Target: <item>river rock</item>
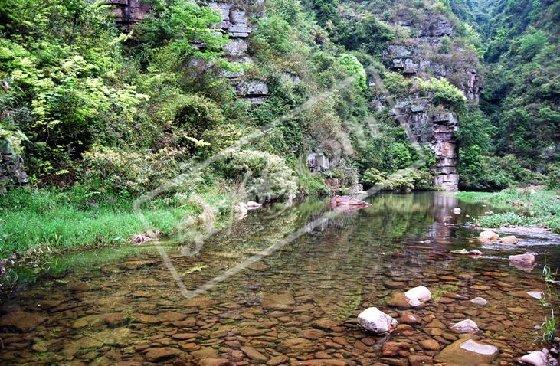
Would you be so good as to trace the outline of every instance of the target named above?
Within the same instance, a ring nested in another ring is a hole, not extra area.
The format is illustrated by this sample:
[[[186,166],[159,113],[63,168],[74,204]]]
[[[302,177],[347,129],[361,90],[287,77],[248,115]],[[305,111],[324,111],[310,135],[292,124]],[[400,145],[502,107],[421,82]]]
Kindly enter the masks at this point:
[[[509,260],[511,264],[518,265],[524,267],[530,267],[534,265],[535,263],[535,257],[534,253],[523,253],[525,254],[513,255],[509,256]]]
[[[519,240],[516,236],[510,235],[511,236],[507,236],[500,238],[500,243],[508,245],[518,244]]]
[[[475,333],[479,331],[479,329],[476,323],[470,319],[466,319],[464,320],[459,322],[451,326],[451,329],[458,333]]]
[[[520,358],[519,359],[520,362],[528,365],[539,366],[548,366],[549,364],[549,351],[546,349],[544,349],[540,351],[532,351],[525,355]]]
[[[479,240],[484,243],[493,243],[499,240],[499,235],[492,230],[483,230],[479,235]]]
[[[361,312],[358,316],[358,321],[361,326],[365,329],[371,332],[378,333],[386,333],[390,332],[395,329],[398,324],[398,322],[390,316],[384,313],[375,307],[371,307]]]
[[[247,346],[245,347],[241,347],[241,351],[242,351],[252,360],[258,362],[265,362],[269,359],[268,358],[256,349],[252,347]]]
[[[21,331],[29,331],[35,328],[46,320],[46,318],[40,314],[34,312],[14,311],[2,316],[0,320],[0,327],[5,327],[10,326],[16,328]]]
[[[388,301],[388,305],[393,307],[404,308],[404,309],[413,307],[413,305],[411,304],[409,299],[405,296],[403,292],[395,292]],[[419,306],[422,304],[418,302],[415,306]]]
[[[496,346],[479,343],[468,337],[464,337],[451,344],[444,349],[435,357],[435,361],[456,366],[477,366],[483,364],[490,364],[498,356],[498,350]]]
[[[477,297],[472,299],[469,301],[475,304],[480,306],[484,306],[486,305],[488,301],[485,299],[481,297]]]
[[[178,356],[182,353],[178,349],[172,348],[160,347],[162,348],[150,348],[146,354],[146,359],[151,362],[157,362],[167,360]]]
[[[413,288],[404,293],[407,299],[408,297],[409,303],[413,306],[419,306],[428,301],[431,299],[431,293],[429,289],[427,287],[423,286],[420,286]]]
[[[400,323],[407,324],[416,324],[420,323],[419,319],[412,313],[409,311],[405,311],[401,313],[399,320]]]
[[[531,291],[526,293],[531,297],[535,299],[540,300],[543,298],[543,292],[539,291]]]
[[[218,358],[204,358],[206,359],[201,359],[199,363],[200,366],[224,366],[231,365],[231,364],[228,359]]]
[[[290,292],[286,292],[282,293],[276,293],[278,294],[270,293],[263,293],[261,296],[262,300],[261,303],[264,308],[272,309],[277,310],[286,310],[290,308],[294,305],[294,298]]]

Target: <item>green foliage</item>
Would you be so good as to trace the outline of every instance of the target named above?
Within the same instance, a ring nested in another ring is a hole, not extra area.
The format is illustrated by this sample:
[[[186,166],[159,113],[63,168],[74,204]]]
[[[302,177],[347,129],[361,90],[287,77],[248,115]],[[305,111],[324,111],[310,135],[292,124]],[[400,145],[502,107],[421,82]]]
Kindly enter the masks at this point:
[[[371,14],[366,15],[358,18],[346,18],[334,23],[333,28],[331,33],[334,41],[345,46],[347,50],[362,51],[374,55],[380,55],[388,43],[396,38],[395,32],[387,25],[379,20]]]
[[[250,198],[263,202],[274,201],[282,199],[290,199],[294,198],[297,192],[297,181],[293,171],[281,157],[266,152],[251,150],[244,150],[236,153],[233,153],[222,162],[217,165],[218,170],[223,173],[228,178],[244,184],[245,189]]]
[[[413,190],[427,190],[433,188],[433,175],[429,171],[420,169],[408,168],[389,174],[380,171],[374,168],[368,168],[363,175],[362,180],[367,188],[377,185],[384,190],[402,192],[410,192]]]
[[[438,105],[451,109],[457,112],[462,111],[466,108],[466,98],[462,91],[452,84],[445,78],[433,78],[427,79],[417,78],[416,82],[421,92],[433,95],[433,102]]]
[[[501,212],[486,214],[478,218],[477,221],[480,225],[487,227],[498,227],[508,225],[516,225],[529,226],[533,225],[547,227],[555,232],[560,233],[560,220],[558,220],[558,212],[560,212],[560,199],[556,191],[535,190],[531,188],[527,189],[507,189],[500,192],[493,193],[481,192],[461,192],[456,195],[460,200],[473,203],[478,202],[490,205]]]
[[[32,190],[28,189],[15,189],[0,197],[0,258],[4,258],[13,252],[51,250],[55,252],[80,247],[128,243],[132,235],[144,232],[146,228],[138,213],[134,212],[132,206],[133,198],[121,195],[117,196],[94,191],[82,186],[76,186],[69,190],[51,189]],[[178,224],[187,216],[197,213],[198,208],[192,204],[180,204],[174,201],[154,200],[140,210],[153,229],[165,235],[171,234]],[[217,193],[212,186],[200,194],[208,201],[231,200],[227,195]]]
[[[550,189],[554,189],[559,190],[560,188],[560,163],[559,163],[549,166],[546,183],[548,188]]]
[[[365,70],[363,66],[358,59],[354,55],[348,54],[341,54],[338,60],[339,65],[352,77],[353,77],[358,88],[359,88],[363,91],[365,91],[367,87],[367,79]]]
[[[184,156],[182,152],[169,148],[162,149],[155,153],[148,151],[129,151],[97,146],[84,154],[83,167],[83,181],[91,188],[101,192],[127,194],[138,194],[156,188],[180,174],[180,162]]]

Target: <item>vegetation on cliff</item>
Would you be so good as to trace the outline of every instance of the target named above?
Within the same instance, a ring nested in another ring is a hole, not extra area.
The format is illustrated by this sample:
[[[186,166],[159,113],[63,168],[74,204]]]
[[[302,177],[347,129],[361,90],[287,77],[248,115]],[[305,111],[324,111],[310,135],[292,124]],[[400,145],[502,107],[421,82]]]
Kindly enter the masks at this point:
[[[110,6],[104,3],[81,0],[4,0],[0,5],[0,143],[24,158],[31,185],[0,197],[3,214],[0,236],[2,250],[24,250],[37,244],[106,242],[115,237],[127,237],[138,228],[136,218],[122,218],[122,232],[118,235],[97,222],[106,214],[128,217],[132,209],[130,201],[179,177],[154,206],[154,226],[163,231],[179,216],[201,206],[186,199],[191,193],[208,192],[241,200],[279,201],[292,199],[297,195],[328,191],[327,184],[341,187],[341,191],[380,184],[391,190],[433,189],[435,158],[433,151],[415,146],[399,121],[395,106],[424,100],[430,113],[452,112],[460,119],[458,135],[460,186],[479,190],[504,188],[517,183],[544,182],[545,176],[558,177],[558,82],[557,4],[525,5],[518,1],[499,2],[487,16],[479,9],[487,3],[452,1],[394,1],[268,0],[264,13],[252,20],[254,29],[248,40],[249,63],[228,58],[224,50],[229,38],[216,26],[222,18],[216,10],[184,0],[148,0],[151,10],[144,19],[128,29],[117,26]],[[267,84],[267,97],[255,104],[239,96],[226,76],[238,73]],[[478,72],[481,55],[490,67],[479,110],[475,81],[465,79],[466,71]],[[310,152],[326,153],[331,163],[328,171],[310,172],[305,159]],[[91,217],[92,230],[64,228],[55,223],[75,214]],[[414,54],[419,64],[393,65],[388,49],[397,53]],[[37,219],[47,211],[42,205],[38,212],[35,202],[53,199],[52,221]],[[236,151],[223,151],[245,138]],[[25,238],[19,231],[24,227],[34,227]],[[0,191],[11,183],[0,176]],[[201,170],[199,164],[219,155]]]

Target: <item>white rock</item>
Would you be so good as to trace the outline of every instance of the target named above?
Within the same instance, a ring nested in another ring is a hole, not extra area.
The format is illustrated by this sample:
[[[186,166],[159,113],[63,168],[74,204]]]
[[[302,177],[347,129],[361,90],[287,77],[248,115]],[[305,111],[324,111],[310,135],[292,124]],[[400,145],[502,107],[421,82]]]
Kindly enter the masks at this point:
[[[451,329],[459,333],[475,333],[479,331],[479,329],[476,323],[470,319],[466,319],[464,320],[459,322],[451,326]]]
[[[533,298],[538,299],[536,300],[541,300],[543,297],[543,292],[537,291],[531,291],[526,293]]]
[[[469,301],[477,305],[481,306],[485,306],[487,304],[487,300],[481,297],[477,297],[472,299]]]
[[[461,209],[459,208],[455,208],[454,207],[453,212],[455,215],[459,215],[461,213]]]
[[[481,355],[488,356],[493,356],[498,353],[498,348],[492,345],[487,345],[479,343],[471,339],[470,339],[465,342],[461,344],[460,348],[470,352],[473,352]]]
[[[431,298],[431,293],[429,289],[427,287],[423,286],[419,286],[414,288],[413,288],[404,293],[404,294],[407,298],[413,307],[414,306],[419,306],[420,304],[430,300]],[[416,303],[421,303],[417,305],[413,305]]]
[[[529,365],[538,366],[548,366],[549,364],[549,357],[548,350],[544,349],[541,351],[535,351],[529,352],[529,354],[523,356],[518,360],[521,362]]]
[[[358,316],[358,320],[360,325],[365,329],[372,332],[377,333],[385,333],[390,332],[397,326],[398,322],[390,316],[384,313],[375,307],[371,307],[361,312]]]
[[[260,204],[254,201],[248,201],[246,204],[247,210],[254,210],[259,208],[262,207],[262,204]]]
[[[499,235],[492,230],[483,230],[479,235],[480,242],[481,241],[485,243],[490,243],[495,242],[499,239]]]

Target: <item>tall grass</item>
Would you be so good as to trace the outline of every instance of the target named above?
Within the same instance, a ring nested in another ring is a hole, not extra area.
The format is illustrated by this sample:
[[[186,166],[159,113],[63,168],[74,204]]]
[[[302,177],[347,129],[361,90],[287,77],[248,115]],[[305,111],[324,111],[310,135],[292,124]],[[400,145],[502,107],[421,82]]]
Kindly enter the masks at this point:
[[[133,198],[125,196],[107,196],[89,192],[79,187],[68,190],[48,189],[33,190],[29,189],[17,189],[0,196],[0,259],[12,253],[46,249],[63,250],[71,248],[127,242],[132,235],[145,231],[139,214],[132,210]],[[151,224],[151,228],[159,230],[164,234],[170,234],[176,225],[187,215],[198,213],[198,207],[192,204],[182,204],[168,200],[159,200],[152,203],[141,211]],[[212,192],[207,194],[217,196],[219,193]]]
[[[508,189],[503,191],[494,193],[486,192],[458,192],[457,197],[462,201],[474,203],[485,203],[502,212],[486,214],[478,218],[478,223],[483,226],[490,227],[497,227],[505,225],[517,225],[528,226],[535,225],[549,228],[555,232],[560,233],[560,194],[556,191],[515,189]]]

